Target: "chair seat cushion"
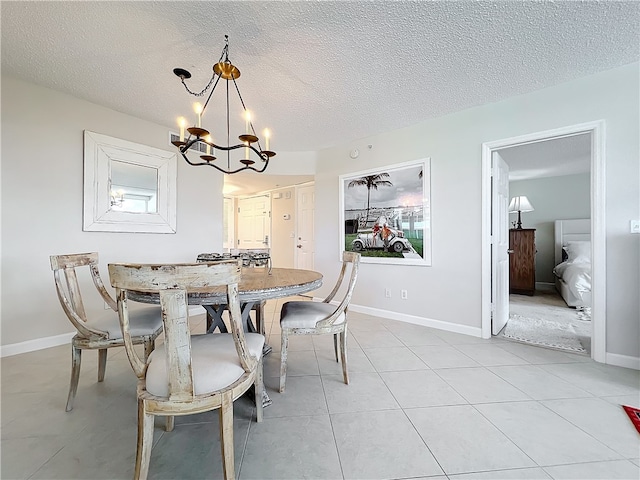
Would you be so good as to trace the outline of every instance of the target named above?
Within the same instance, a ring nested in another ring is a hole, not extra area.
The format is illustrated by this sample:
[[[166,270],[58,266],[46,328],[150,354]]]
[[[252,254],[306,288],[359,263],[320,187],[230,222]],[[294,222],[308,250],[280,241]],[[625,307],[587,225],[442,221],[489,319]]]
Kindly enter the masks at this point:
[[[157,306],[149,306],[129,310],[130,332],[132,337],[150,335],[157,332],[162,329],[161,307]],[[118,313],[110,309],[101,315],[86,322],[87,326],[97,330],[108,332],[108,339],[122,339],[123,336],[119,321]]]
[[[246,373],[240,363],[232,334],[215,334],[191,335],[192,369],[195,395],[206,394],[224,389],[232,384]],[[146,388],[149,393],[162,397],[169,397],[165,344],[161,344],[153,351],[149,358],[149,364],[146,376]],[[265,339],[263,335],[251,333],[245,333],[247,347],[251,355],[257,358],[261,357]]]
[[[336,311],[337,307],[328,303],[305,301],[289,301],[282,306],[280,320],[281,328],[315,328],[317,322],[329,316]],[[338,325],[345,321],[345,315],[343,311],[333,324]]]

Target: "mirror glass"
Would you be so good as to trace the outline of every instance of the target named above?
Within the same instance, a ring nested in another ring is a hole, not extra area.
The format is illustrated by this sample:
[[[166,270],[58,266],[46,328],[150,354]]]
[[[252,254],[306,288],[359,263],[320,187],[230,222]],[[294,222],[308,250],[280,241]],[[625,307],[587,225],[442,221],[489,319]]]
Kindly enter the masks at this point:
[[[111,160],[111,169],[110,208],[115,211],[141,213],[157,213],[158,174],[158,170],[155,168],[123,162],[121,161]]]

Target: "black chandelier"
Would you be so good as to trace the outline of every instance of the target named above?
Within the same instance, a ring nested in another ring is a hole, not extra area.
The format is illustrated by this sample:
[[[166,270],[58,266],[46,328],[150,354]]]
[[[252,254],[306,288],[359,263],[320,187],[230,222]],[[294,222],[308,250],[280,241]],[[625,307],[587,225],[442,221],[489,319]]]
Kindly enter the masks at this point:
[[[225,35],[225,44],[218,62],[213,65],[213,75],[202,91],[194,92],[185,84],[185,79],[191,78],[191,72],[181,68],[176,68],[172,71],[179,77],[187,92],[192,95],[199,97],[203,96],[211,89],[203,107],[199,102],[193,106],[198,119],[195,125],[187,128],[188,136],[185,140],[186,121],[182,116],[179,120],[180,132],[179,140],[171,141],[178,149],[186,162],[193,166],[210,166],[226,174],[232,174],[245,170],[252,170],[259,173],[264,172],[268,165],[270,158],[276,155],[269,147],[270,134],[268,130],[264,130],[265,144],[265,149],[263,150],[252,123],[250,113],[247,109],[236,82],[240,75],[240,70],[229,61],[229,52],[228,35]],[[224,78],[226,86],[226,146],[214,143],[208,130],[201,127],[202,117],[220,80]],[[238,136],[241,143],[232,146],[230,140],[230,81],[232,82],[243,109],[245,121],[245,133]],[[191,161],[187,156],[187,151],[198,144],[204,145],[205,154],[200,156],[201,161]],[[243,165],[232,169],[231,162],[231,151],[244,148],[244,157],[238,161]],[[213,162],[217,159],[214,155],[215,150],[226,151],[227,163],[225,168]],[[250,157],[253,153],[262,162],[261,169]]]

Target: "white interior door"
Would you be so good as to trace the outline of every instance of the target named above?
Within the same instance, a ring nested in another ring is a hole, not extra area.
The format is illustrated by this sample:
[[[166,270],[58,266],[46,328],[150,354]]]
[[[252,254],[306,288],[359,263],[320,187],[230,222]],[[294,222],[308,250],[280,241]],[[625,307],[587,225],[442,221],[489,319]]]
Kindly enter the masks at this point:
[[[508,215],[509,195],[509,167],[496,151],[492,153],[492,161],[493,188],[492,195],[492,272],[492,334],[497,335],[507,323],[509,316],[509,219]]]
[[[296,267],[302,269],[314,270],[315,243],[314,226],[314,185],[299,187],[297,190],[297,217],[296,256]]]
[[[246,198],[238,200],[238,237],[237,248],[246,249],[265,248],[269,248],[270,244],[270,195],[262,195],[260,196]]]

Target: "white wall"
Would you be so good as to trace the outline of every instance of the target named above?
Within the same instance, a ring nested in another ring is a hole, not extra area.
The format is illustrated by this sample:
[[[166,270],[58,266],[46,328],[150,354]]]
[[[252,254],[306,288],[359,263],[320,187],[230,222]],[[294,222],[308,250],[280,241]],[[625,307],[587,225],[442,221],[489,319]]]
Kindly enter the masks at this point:
[[[313,175],[316,167],[317,152],[285,152],[279,151],[276,156],[271,158],[266,172],[270,175]]]
[[[1,345],[9,345],[74,331],[58,303],[48,255],[94,251],[99,252],[103,280],[108,283],[107,263],[116,261],[159,262],[193,261],[199,252],[222,250],[222,174],[214,170],[188,166],[180,157],[178,162],[177,234],[143,234],[82,232],[83,178],[83,129],[171,151],[175,148],[167,142],[170,128],[151,123],[48,89],[3,76],[1,86],[2,112],[2,240]],[[85,307],[89,310],[103,310],[103,303],[97,297]]]
[[[296,190],[295,185],[271,191],[271,252],[272,266],[280,268],[294,268],[295,264],[295,256],[296,206]],[[279,194],[279,198],[274,198]],[[287,215],[288,219],[284,217]]]
[[[510,197],[526,195],[535,209],[531,212],[521,213],[522,227],[536,229],[535,235],[536,255],[536,282],[555,283],[552,271],[555,266],[555,220],[587,218],[591,218],[590,201],[590,173],[560,176],[509,182]],[[517,221],[517,214],[510,214],[510,222]]]
[[[602,119],[606,120],[606,163],[607,307],[607,353],[640,358],[640,300],[640,235],[629,234],[629,220],[640,218],[639,111],[639,64],[635,63],[623,67],[496,103],[474,108],[428,121],[405,129],[390,132],[319,152],[316,179],[316,231],[338,232],[339,205],[338,180],[339,175],[426,157],[431,157],[431,184],[433,267],[393,266],[363,264],[352,303],[386,311],[391,311],[417,319],[451,322],[449,327],[481,333],[481,143]],[[338,272],[340,243],[335,233],[318,240],[316,244],[316,266],[329,278],[335,278]],[[348,151],[357,147],[362,153],[357,160],[350,159]],[[399,300],[399,289],[408,289],[408,300]],[[384,288],[392,288],[392,299],[384,298]],[[426,88],[425,95],[439,95]],[[318,295],[328,291],[326,285]]]

